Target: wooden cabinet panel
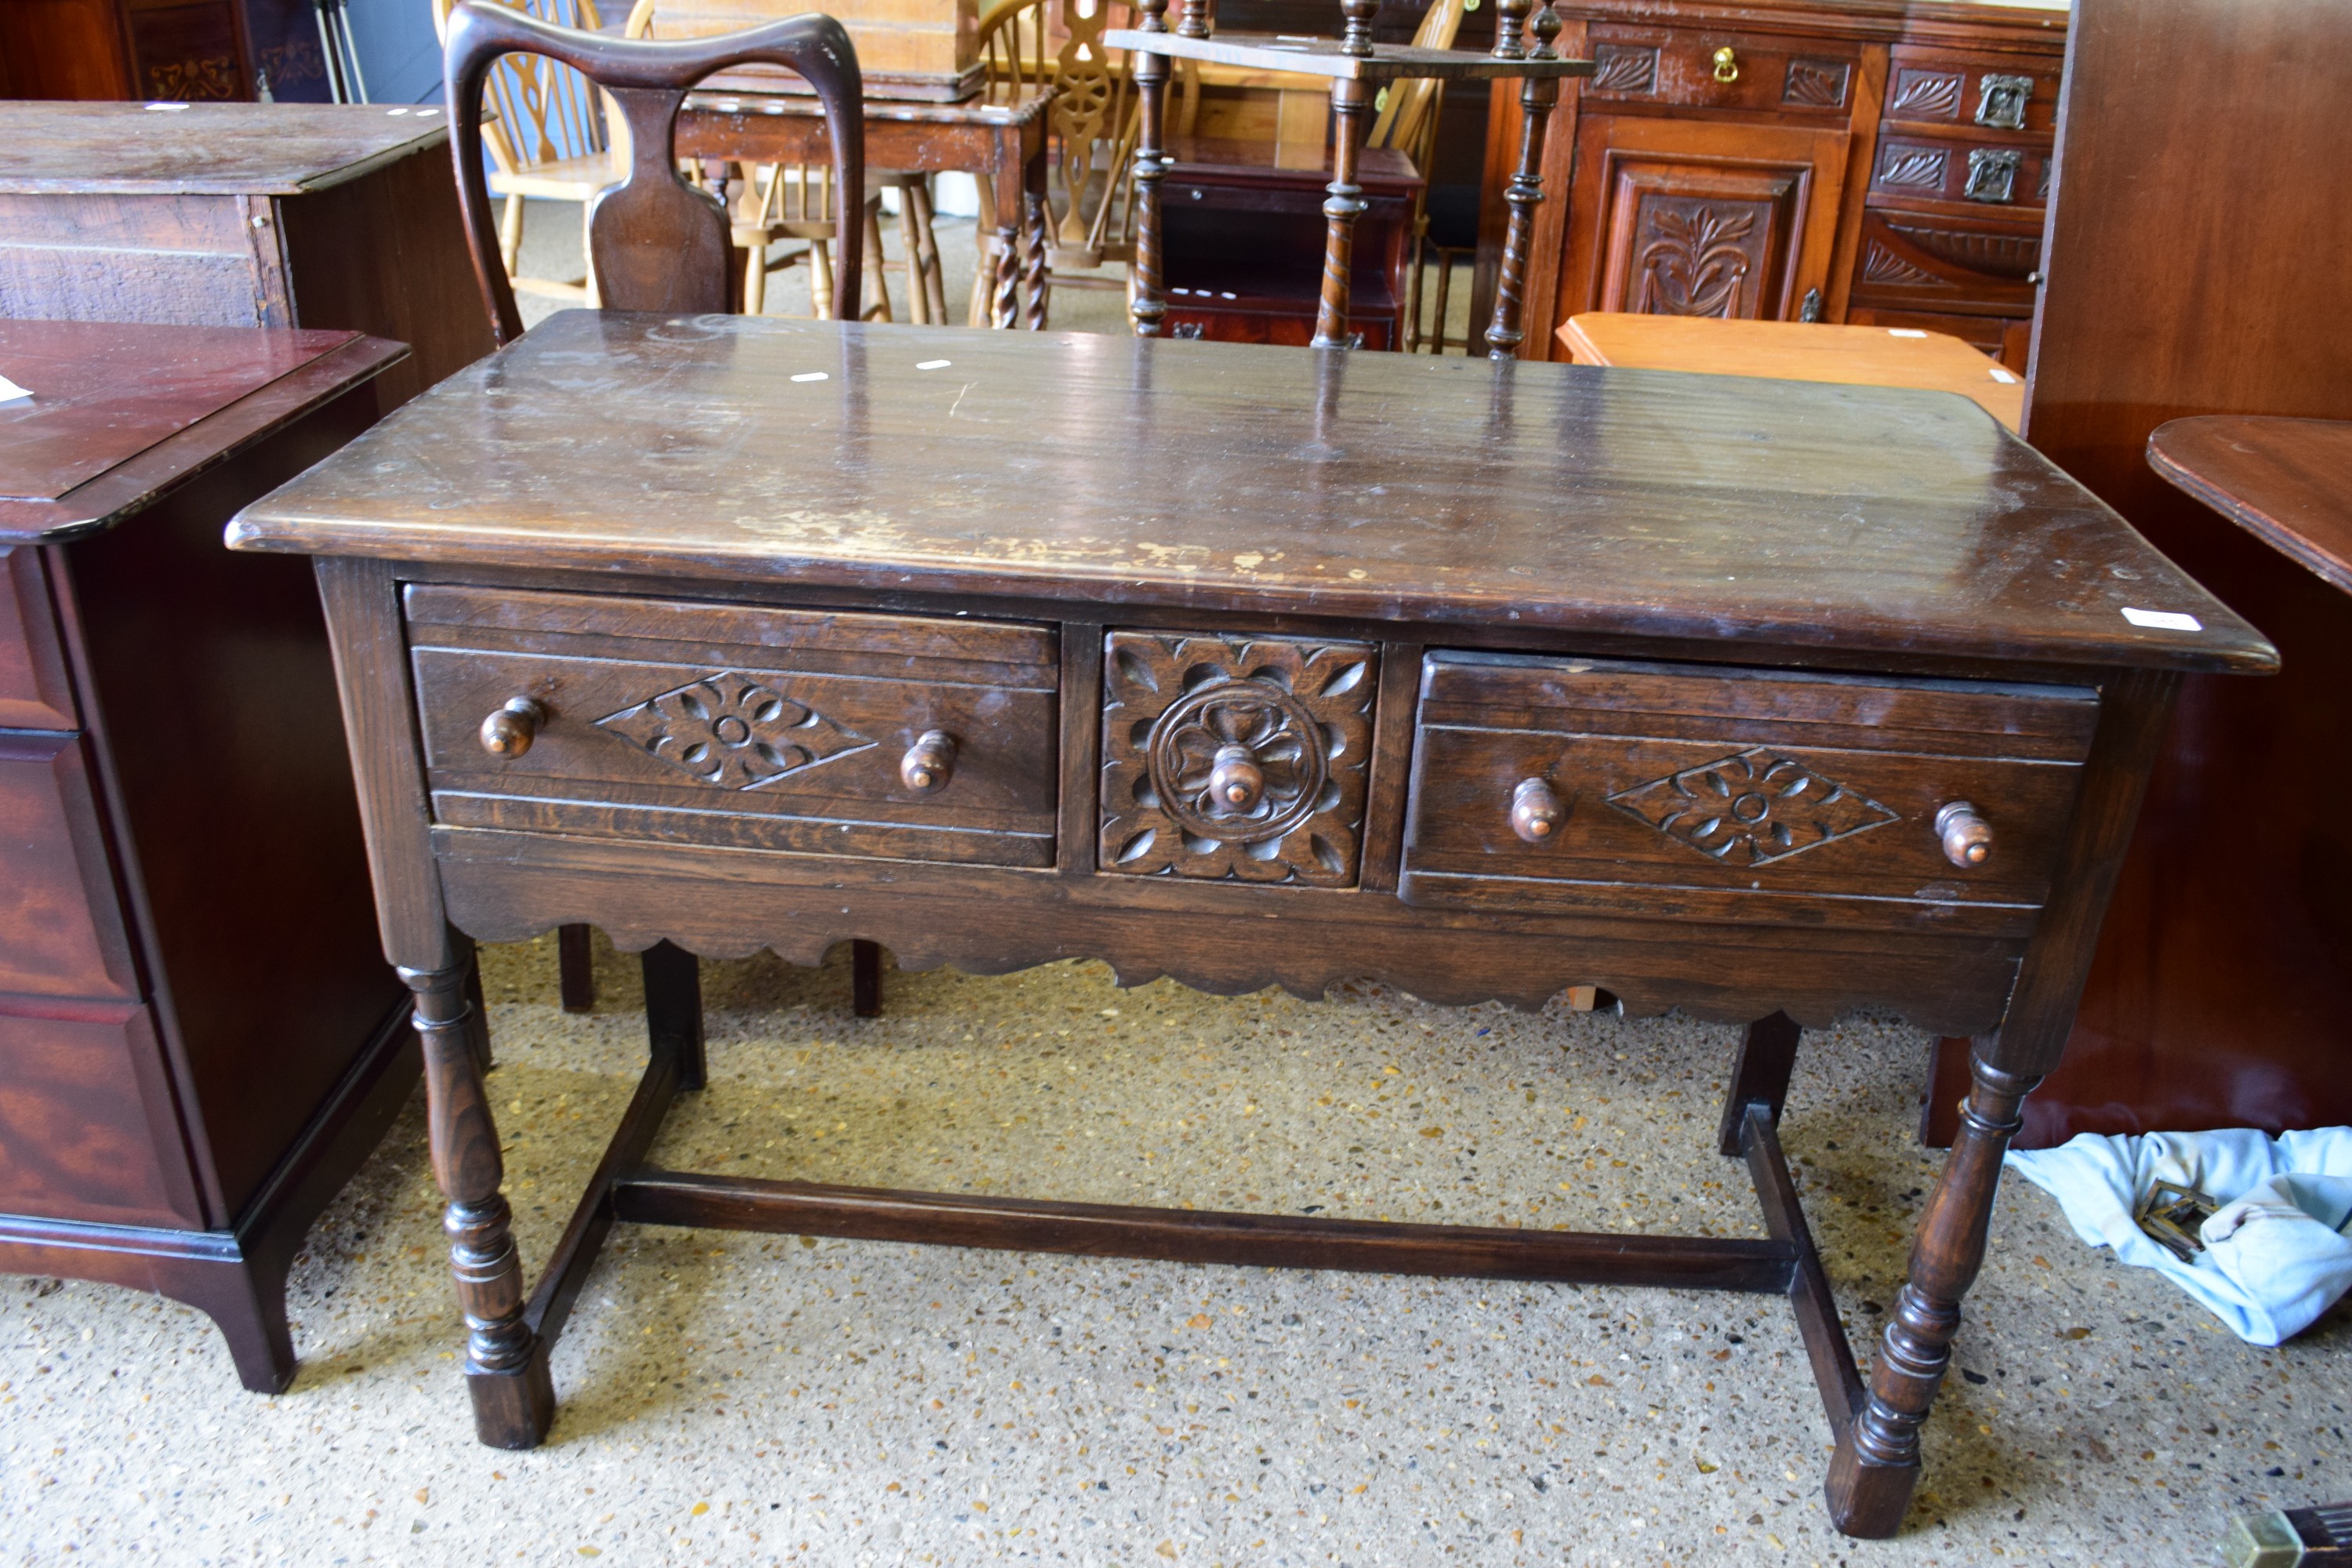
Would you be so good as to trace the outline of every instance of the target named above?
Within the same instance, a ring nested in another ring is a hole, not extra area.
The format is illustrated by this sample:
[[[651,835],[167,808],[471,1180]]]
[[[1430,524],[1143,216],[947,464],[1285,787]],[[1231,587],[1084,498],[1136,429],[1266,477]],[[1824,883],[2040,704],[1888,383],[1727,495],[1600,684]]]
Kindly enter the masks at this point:
[[[1972,126],[1997,132],[2020,132],[2048,138],[2054,131],[2060,72],[2054,60],[1977,56],[1899,45],[1894,48],[1885,116],[1890,123],[1943,126]]]
[[[68,730],[77,727],[76,711],[59,647],[40,554],[36,548],[0,549],[0,729]]]
[[[584,834],[793,852],[1034,867],[1052,864],[1056,795],[1057,641],[1050,632],[1017,626],[561,595],[516,595],[420,587],[409,595],[412,648],[435,819],[449,826]],[[482,741],[484,721],[513,701],[535,703],[541,714],[524,747],[495,755]],[[932,731],[949,736],[955,749],[943,784],[919,789],[902,773],[908,753]]]
[[[1999,209],[2031,210],[2038,220],[2053,167],[2050,147],[1971,139],[1955,140],[1889,133],[1880,141],[1870,185],[1870,197],[1965,204]]]
[[[99,819],[82,741],[74,735],[0,734],[0,992],[54,996],[121,997],[137,994],[137,978]]]
[[[161,1077],[161,1053],[148,1008],[135,1003],[65,1017],[26,1016],[0,1005],[0,1212],[81,1221],[187,1228],[204,1224],[181,1153],[184,1143]]]
[[[2026,317],[2032,311],[2035,292],[2030,279],[2039,264],[2042,234],[2038,224],[1974,222],[1911,212],[1871,209],[1864,212],[1853,298],[1855,304],[1928,310],[1974,308]]]
[[[1105,872],[1340,888],[1355,885],[1370,769],[1379,650],[1368,643],[1136,631],[1110,633],[1106,645],[1099,864]]]
[[[1857,929],[1932,929],[2007,939],[2029,935],[2047,890],[2098,705],[2090,690],[1723,670],[1593,660],[1437,653],[1424,666],[1402,892],[1412,904],[1559,912],[1654,910],[1662,900],[1692,919]],[[1993,831],[1993,854],[1980,865],[1957,866],[1945,855],[1938,814],[1958,801],[1969,804]],[[1538,779],[1558,802],[1559,826],[1541,839],[1524,839],[1512,823],[1518,789]]]
[[[1582,89],[1586,100],[1595,105],[1649,104],[1690,109],[1814,115],[1843,120],[1853,98],[1859,51],[1852,43],[1695,28],[1682,30],[1597,22],[1590,29],[1588,45],[1597,70]]]
[[[1591,310],[1752,319],[1793,319],[1807,290],[1825,288],[1844,170],[1848,136],[1843,132],[1617,117],[1585,121],[1557,312],[1563,317]]]

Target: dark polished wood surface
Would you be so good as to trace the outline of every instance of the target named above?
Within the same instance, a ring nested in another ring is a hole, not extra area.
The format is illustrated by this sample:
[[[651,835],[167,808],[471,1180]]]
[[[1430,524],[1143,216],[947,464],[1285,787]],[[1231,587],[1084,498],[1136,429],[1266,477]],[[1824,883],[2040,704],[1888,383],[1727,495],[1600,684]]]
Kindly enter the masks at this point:
[[[2352,419],[2352,316],[2312,305],[2310,258],[2352,254],[2352,204],[2320,197],[2352,163],[2352,129],[2337,80],[2310,63],[2352,53],[2352,11],[2326,0],[2292,0],[2250,8],[2222,0],[2153,0],[2077,10],[2059,138],[2059,166],[2024,436],[2278,645],[2284,668],[2273,681],[2188,679],[2102,940],[2065,1062],[2026,1106],[2025,1144],[2055,1144],[2077,1133],[2227,1127],[2291,1128],[2352,1123],[2352,1077],[2343,1070],[2352,1010],[2352,824],[2312,782],[2352,772],[2352,721],[2341,673],[2352,665],[2352,599],[2301,563],[2174,488],[2148,466],[2149,436],[2167,421],[2197,415]],[[1945,1049],[1947,1086],[1959,1082],[1965,1052],[1955,1041]],[[1929,1104],[1948,1118],[1954,1087]]]
[[[1760,404],[1739,383],[1687,374],[1564,366],[1496,375],[1460,359],[1297,354],[1247,346],[999,335],[744,318],[674,319],[580,312],[553,317],[507,354],[471,369],[236,521],[238,546],[490,566],[631,571],[740,584],[1054,595],[1081,584],[1102,606],[1288,614],[1503,626],[1515,633],[1727,647],[1745,641],[1863,658],[1942,658],[2259,670],[2271,667],[2263,639],[2032,450],[1960,399],[1884,389],[1792,384]],[[694,505],[646,507],[642,484],[667,471],[692,478]],[[2121,612],[2138,605],[2196,615],[2197,634],[2138,629]],[[1185,442],[1155,442],[1154,419],[1171,405],[1186,409]],[[621,427],[597,416],[622,395],[644,416]],[[787,450],[788,468],[750,459]]]
[[[2340,590],[2352,594],[2352,421],[2243,416],[2205,416],[2169,421],[2149,437],[2149,460],[2158,474]]]
[[[340,333],[0,321],[0,363],[42,392],[29,414],[0,408],[0,474],[51,475],[57,499],[0,506],[0,1268],[96,1279],[168,1293],[215,1317],[247,1386],[275,1393],[294,1373],[282,1283],[308,1226],[380,1137],[415,1079],[414,1047],[378,963],[353,786],[336,750],[314,742],[335,723],[333,675],[314,588],[299,563],[234,557],[217,544],[226,516],[342,444],[376,416],[373,379],[404,357],[400,345]]]
[[[188,327],[129,328],[108,323],[0,320],[0,369],[34,397],[0,405],[0,542],[37,542],[58,535],[58,530],[105,521],[89,516],[89,507],[60,508],[60,499],[199,422],[358,338],[352,331],[261,332],[238,329]],[[362,351],[379,363],[386,357],[379,345]],[[152,482],[136,498],[143,502],[154,494]]]
[[[711,317],[576,313],[554,319],[236,520],[236,545],[317,554],[389,956],[415,995],[478,1435],[500,1447],[538,1444],[555,1401],[547,1354],[614,1223],[690,1224],[1192,1260],[1773,1290],[1790,1297],[1836,1440],[1825,1499],[1841,1530],[1884,1536],[1901,1522],[2021,1102],[2057,1058],[2180,670],[2268,671],[2270,645],[1971,404],[1884,389],[1792,384],[1763,403],[1717,377],[1105,338],[974,334]],[[665,1111],[704,1080],[696,959],[771,951],[804,963],[843,941],[887,944],[903,967],[997,973],[1072,956],[1230,994],[1373,976],[1436,1002],[1540,1005],[1566,987],[1603,986],[1635,1016],[1665,1011],[1749,1026],[1717,1138],[1755,1180],[1769,1243],[1422,1227],[748,1181],[646,1166]],[[1845,1341],[1775,1134],[1801,1029],[1868,1005],[1975,1038],[1968,1111],[1866,1384]],[[583,921],[646,956],[650,1066],[535,1292],[513,1241],[491,1096],[467,1043],[466,938],[507,940]],[[2200,628],[2154,637],[2120,613],[2158,601]],[[626,405],[644,417],[618,432],[588,411]]]
[[[90,102],[0,102],[0,194],[80,194],[101,188],[121,195],[299,195],[341,184],[406,154],[421,140],[437,146],[446,133],[439,109],[431,106],[297,104],[206,104],[159,110],[136,103]]]

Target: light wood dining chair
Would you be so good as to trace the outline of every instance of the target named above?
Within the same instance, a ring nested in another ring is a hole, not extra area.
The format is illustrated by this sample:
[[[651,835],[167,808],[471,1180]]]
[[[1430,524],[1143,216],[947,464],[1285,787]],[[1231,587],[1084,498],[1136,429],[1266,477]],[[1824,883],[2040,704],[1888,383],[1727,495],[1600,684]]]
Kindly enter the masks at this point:
[[[520,292],[593,307],[600,302],[593,261],[580,278],[562,279],[523,275],[519,270],[527,198],[579,203],[583,208],[583,255],[587,205],[620,181],[624,153],[610,133],[602,98],[579,71],[538,55],[516,55],[499,61],[485,85],[496,120],[483,129],[492,166],[488,188],[503,200],[499,248],[511,287]],[[487,0],[554,25],[593,33],[604,24],[593,0]],[[446,45],[448,16],[457,0],[433,0],[436,32]]]

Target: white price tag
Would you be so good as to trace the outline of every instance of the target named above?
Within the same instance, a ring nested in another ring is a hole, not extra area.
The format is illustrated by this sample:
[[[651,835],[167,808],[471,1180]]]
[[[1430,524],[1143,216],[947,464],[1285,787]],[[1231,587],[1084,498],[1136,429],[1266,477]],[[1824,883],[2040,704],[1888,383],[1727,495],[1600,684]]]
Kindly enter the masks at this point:
[[[2121,611],[2124,617],[2134,626],[2149,628],[2188,632],[2202,631],[2201,622],[2195,616],[2183,613],[2152,610],[2125,606]]]
[[[16,384],[5,376],[0,376],[0,405],[31,399],[35,395],[31,391]]]

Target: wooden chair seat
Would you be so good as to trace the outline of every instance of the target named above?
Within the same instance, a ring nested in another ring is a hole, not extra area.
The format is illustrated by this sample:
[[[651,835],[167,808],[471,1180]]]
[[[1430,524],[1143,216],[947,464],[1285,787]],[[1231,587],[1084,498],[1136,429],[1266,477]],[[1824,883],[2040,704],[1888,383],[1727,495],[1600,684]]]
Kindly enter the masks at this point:
[[[576,156],[551,160],[511,172],[493,169],[488,175],[488,189],[495,195],[586,202],[621,183],[610,153],[599,152]]]

